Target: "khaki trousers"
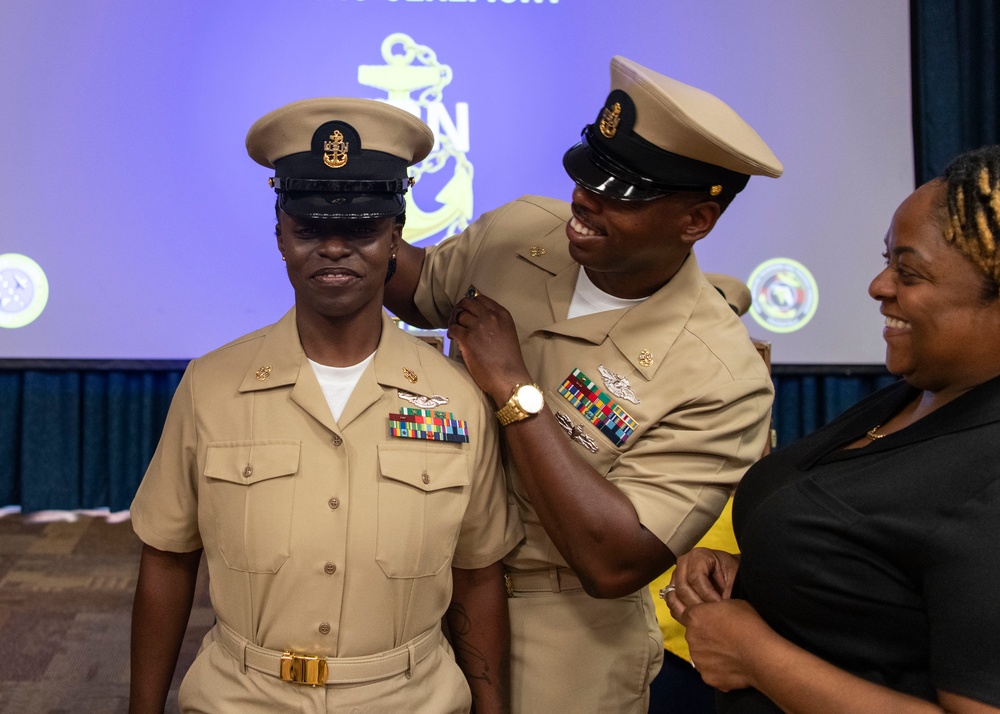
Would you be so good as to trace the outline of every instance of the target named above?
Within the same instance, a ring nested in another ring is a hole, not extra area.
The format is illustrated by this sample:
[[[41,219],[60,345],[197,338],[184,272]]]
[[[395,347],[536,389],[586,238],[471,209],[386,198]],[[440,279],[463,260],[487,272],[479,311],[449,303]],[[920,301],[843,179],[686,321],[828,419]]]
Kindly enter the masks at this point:
[[[512,714],[555,714],[559,712],[578,714],[647,714],[650,683],[659,670],[663,656],[663,646],[648,588],[621,599],[601,600],[592,598],[582,591],[515,593],[509,600],[512,636]]]

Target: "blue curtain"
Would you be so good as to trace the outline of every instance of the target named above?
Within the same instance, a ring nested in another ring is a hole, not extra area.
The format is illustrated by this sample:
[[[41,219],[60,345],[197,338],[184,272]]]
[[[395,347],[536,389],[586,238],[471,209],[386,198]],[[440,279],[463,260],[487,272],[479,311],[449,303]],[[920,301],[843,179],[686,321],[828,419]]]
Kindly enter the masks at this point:
[[[785,446],[824,425],[865,396],[897,380],[883,370],[866,369],[864,374],[810,374],[806,373],[782,375],[779,367],[773,377],[775,388],[775,398],[772,421],[777,438],[777,448]]]
[[[1000,5],[993,0],[911,0],[912,94],[916,181],[919,185],[940,174],[941,170],[958,154],[984,145],[1000,143]]]
[[[0,370],[0,505],[20,505],[24,511],[107,507],[118,511],[128,507],[159,437],[169,403],[183,370],[23,370]]]

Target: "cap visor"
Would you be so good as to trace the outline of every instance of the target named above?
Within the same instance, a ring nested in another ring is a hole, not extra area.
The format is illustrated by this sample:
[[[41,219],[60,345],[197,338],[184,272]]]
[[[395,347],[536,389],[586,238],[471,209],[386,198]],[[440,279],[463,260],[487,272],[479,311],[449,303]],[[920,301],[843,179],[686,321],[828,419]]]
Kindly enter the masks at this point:
[[[666,191],[641,187],[613,175],[595,165],[588,155],[588,150],[581,142],[568,149],[563,158],[564,168],[570,177],[579,185],[593,192],[615,199],[627,201],[644,201],[666,196]]]
[[[348,194],[344,193],[330,194],[286,192],[279,194],[279,206],[283,212],[293,217],[323,219],[348,218],[375,218],[397,216],[405,211],[405,200],[401,194]]]

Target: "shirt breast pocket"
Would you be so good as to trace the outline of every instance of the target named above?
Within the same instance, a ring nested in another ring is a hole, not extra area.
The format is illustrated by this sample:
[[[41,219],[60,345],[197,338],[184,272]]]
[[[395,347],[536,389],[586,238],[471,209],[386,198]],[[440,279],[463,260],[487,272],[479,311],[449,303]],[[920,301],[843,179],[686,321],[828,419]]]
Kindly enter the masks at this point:
[[[379,468],[376,559],[386,576],[392,578],[409,578],[429,576],[439,573],[453,556],[468,501],[468,460],[464,452],[411,448],[382,444],[378,448]]]
[[[289,557],[293,501],[301,447],[298,441],[282,441],[252,442],[209,443],[204,473],[207,479],[207,491],[220,551],[229,568],[241,571],[259,573],[275,573]]]

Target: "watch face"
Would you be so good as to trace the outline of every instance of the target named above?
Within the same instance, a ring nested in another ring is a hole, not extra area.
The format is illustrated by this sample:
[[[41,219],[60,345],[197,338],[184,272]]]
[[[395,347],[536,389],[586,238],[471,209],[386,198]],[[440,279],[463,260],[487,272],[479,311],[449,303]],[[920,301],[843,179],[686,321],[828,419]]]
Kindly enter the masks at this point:
[[[542,393],[538,388],[533,385],[523,385],[517,391],[517,401],[520,407],[525,411],[532,414],[536,414],[541,410],[544,403],[544,398]]]

